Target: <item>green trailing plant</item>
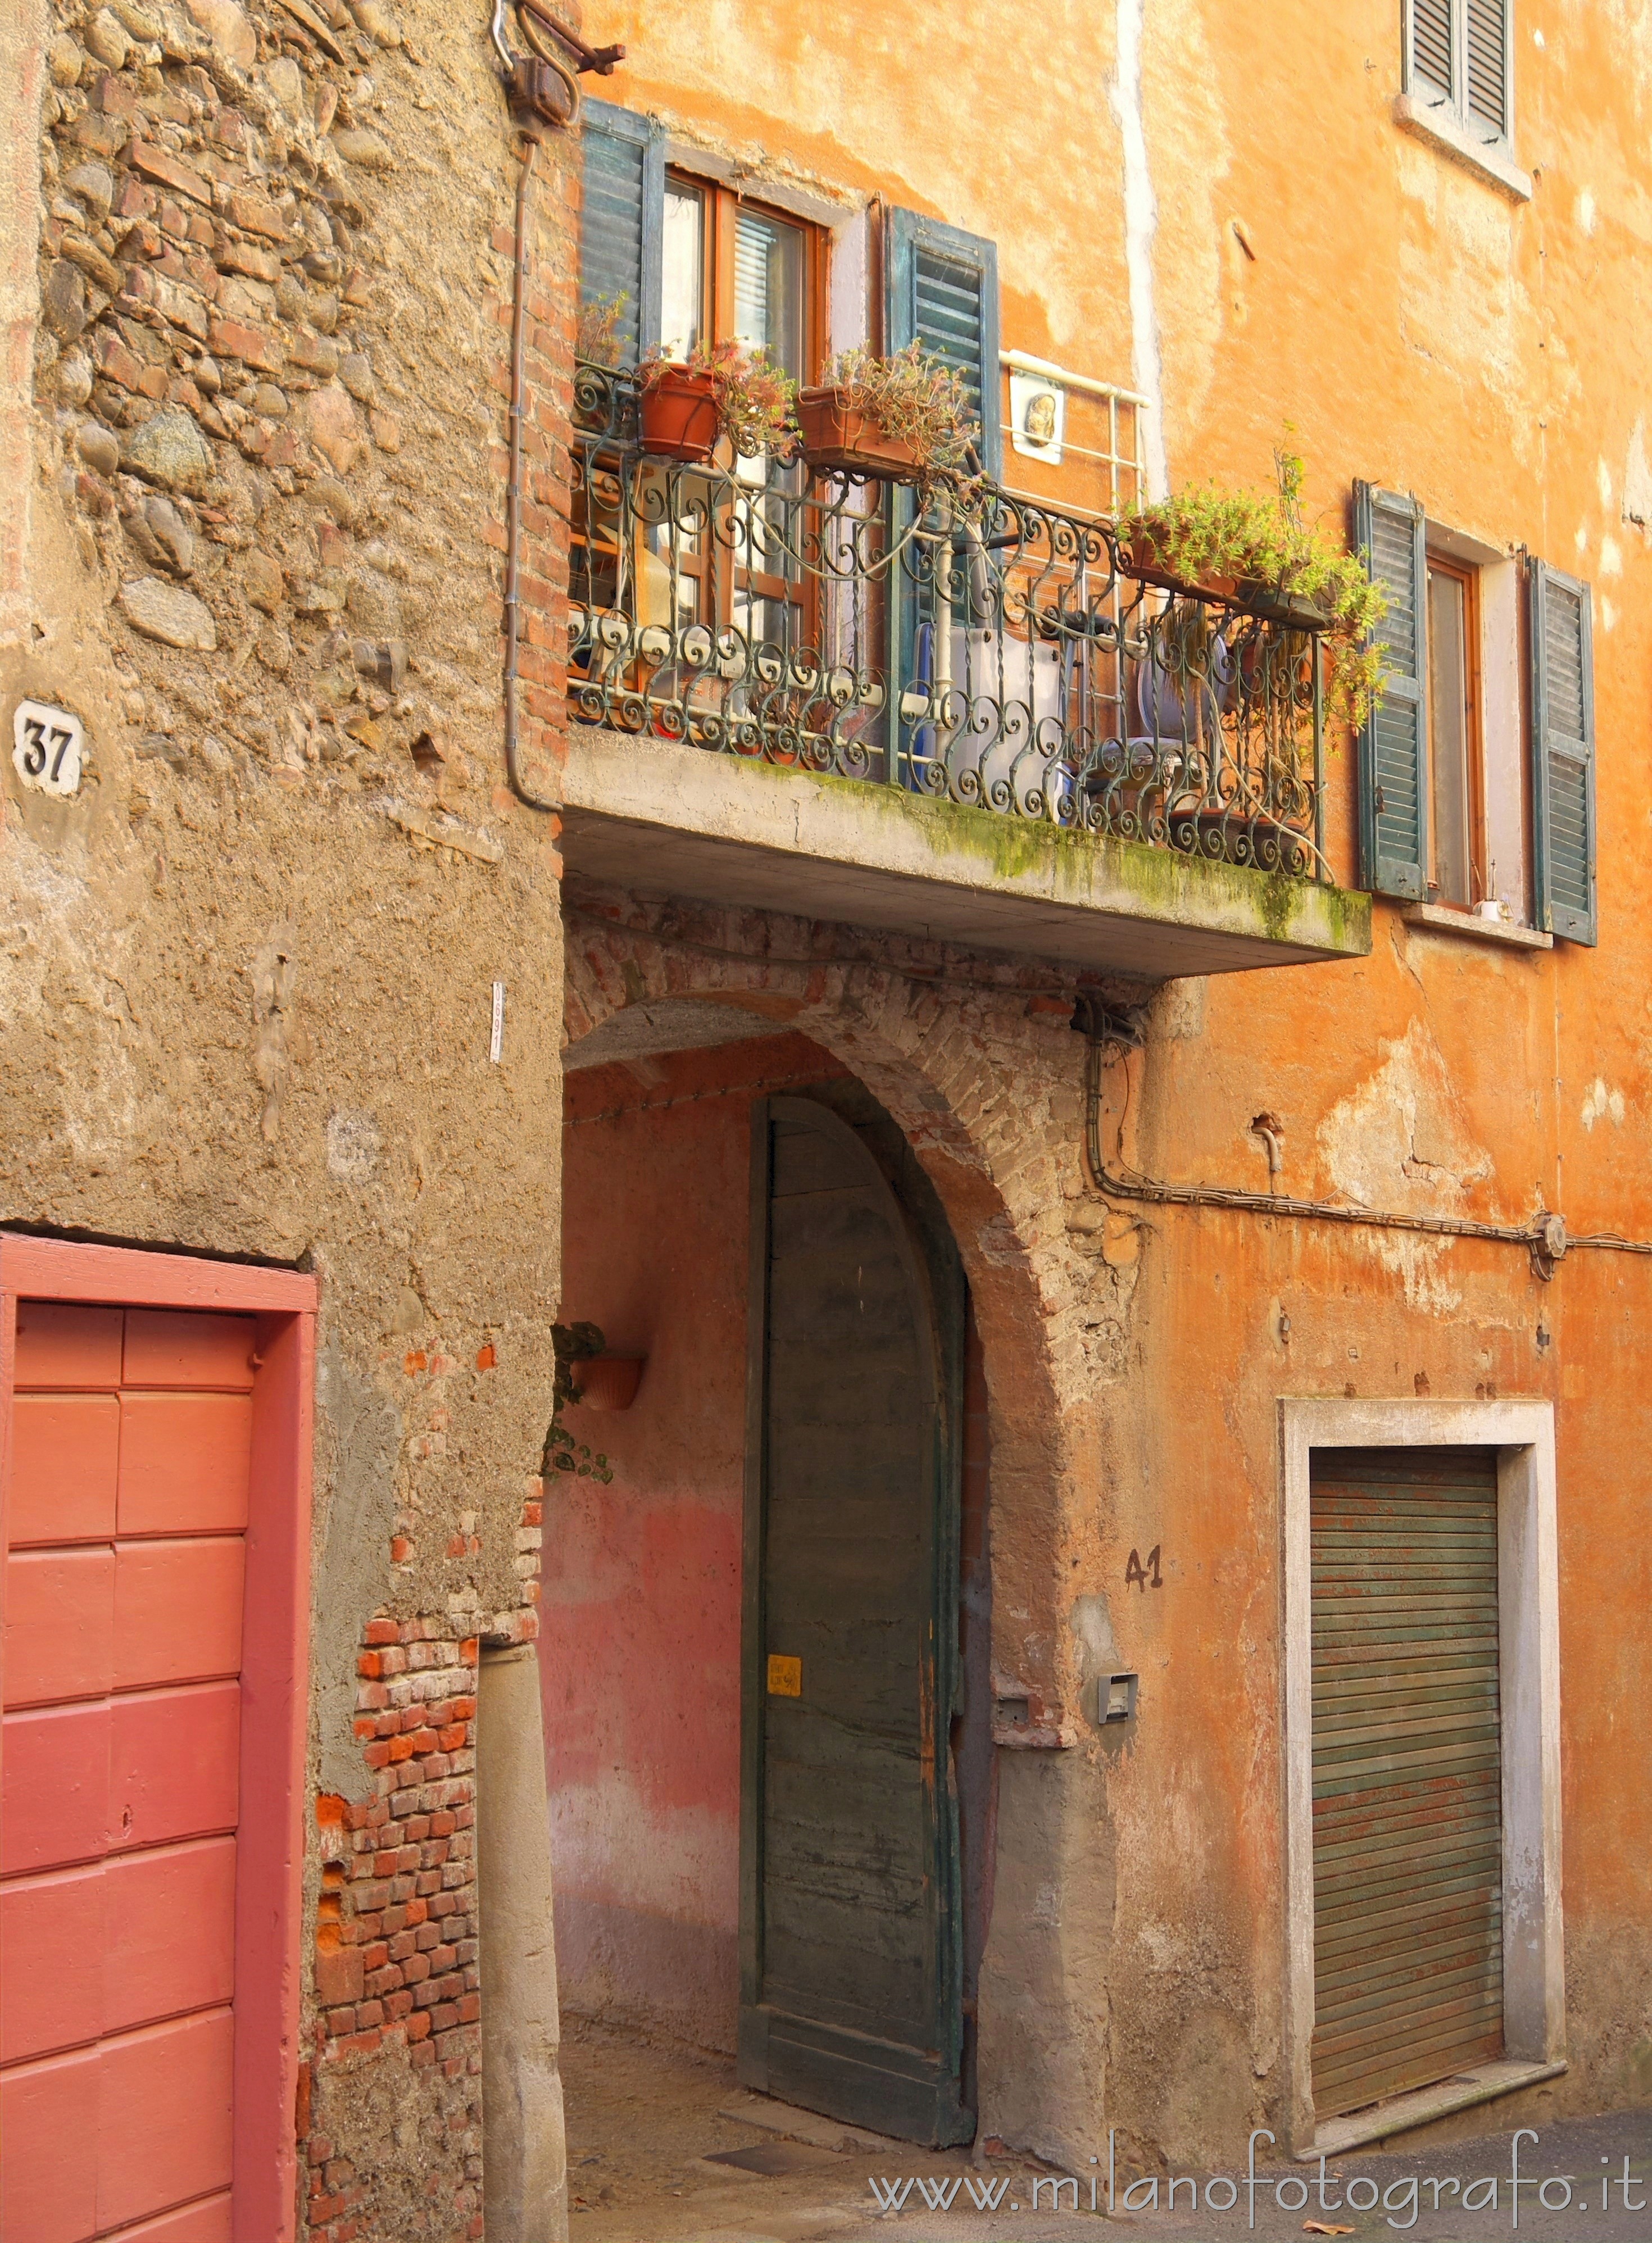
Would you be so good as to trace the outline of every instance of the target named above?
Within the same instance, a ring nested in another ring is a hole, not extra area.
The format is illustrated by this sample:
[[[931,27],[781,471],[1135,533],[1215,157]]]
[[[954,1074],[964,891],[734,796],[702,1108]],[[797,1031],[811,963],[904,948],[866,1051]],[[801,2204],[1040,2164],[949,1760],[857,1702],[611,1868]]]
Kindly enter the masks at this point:
[[[574,1372],[577,1364],[605,1354],[607,1343],[602,1330],[591,1322],[579,1322],[571,1325],[554,1324],[552,1330],[555,1370],[552,1416],[544,1446],[542,1470],[547,1480],[555,1473],[591,1478],[603,1484],[611,1483],[613,1473],[607,1456],[577,1440],[561,1422],[563,1409],[579,1399]]]
[[[891,355],[883,357],[859,346],[841,352],[826,372],[825,385],[839,392],[847,409],[863,414],[889,440],[907,445],[914,455],[920,490],[926,503],[949,498],[954,511],[979,513],[989,488],[977,455],[981,428],[961,374],[914,343]]]
[[[621,363],[620,329],[629,296],[624,290],[610,296],[582,302],[577,319],[576,357],[588,364],[608,369],[617,369]]]
[[[640,387],[645,394],[668,374],[685,370],[708,375],[718,428],[741,456],[754,457],[786,448],[794,438],[797,384],[762,348],[753,351],[732,339],[711,344],[696,344],[685,361],[672,360],[651,351],[640,368]]]
[[[1222,489],[1209,482],[1125,510],[1116,525],[1123,545],[1146,547],[1164,573],[1196,584],[1214,578],[1236,579],[1244,598],[1316,612],[1322,621],[1327,658],[1326,715],[1358,728],[1365,722],[1383,684],[1377,633],[1386,610],[1386,592],[1369,576],[1365,558],[1301,518],[1305,469],[1302,457],[1281,446],[1275,449],[1276,489],[1269,494]]]

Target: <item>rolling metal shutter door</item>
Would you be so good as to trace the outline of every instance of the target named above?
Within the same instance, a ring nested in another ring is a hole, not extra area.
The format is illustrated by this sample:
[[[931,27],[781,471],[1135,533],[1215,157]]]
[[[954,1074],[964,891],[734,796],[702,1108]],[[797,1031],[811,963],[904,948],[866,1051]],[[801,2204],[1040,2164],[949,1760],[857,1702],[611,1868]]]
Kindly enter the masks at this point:
[[[1314,1456],[1311,1492],[1313,1754],[1316,2011],[1312,2073],[1317,2115],[1336,2116],[1496,2057],[1503,2051],[1500,1743],[1495,1454],[1487,1451],[1324,1451]]]

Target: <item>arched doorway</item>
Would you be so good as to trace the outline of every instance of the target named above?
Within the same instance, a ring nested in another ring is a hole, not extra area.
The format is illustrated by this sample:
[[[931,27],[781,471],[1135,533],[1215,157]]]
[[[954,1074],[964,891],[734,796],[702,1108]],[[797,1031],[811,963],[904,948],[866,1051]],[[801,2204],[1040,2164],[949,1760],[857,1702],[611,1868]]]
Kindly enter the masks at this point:
[[[563,1414],[564,1469],[547,1486],[542,1640],[561,1984],[571,2017],[735,2058],[748,2086],[880,2132],[939,2145],[973,2132],[974,1982],[985,1929],[990,1721],[984,1398],[962,1265],[939,1198],[896,1122],[842,1062],[813,1041],[724,1003],[670,999],[622,1009],[568,1053],[563,1319],[599,1329],[605,1354],[642,1362],[634,1398],[622,1411],[592,1406],[619,1391],[608,1372]]]
[[[962,1908],[958,1785],[949,1741],[961,1708],[960,1571],[966,1290],[961,1263],[934,1191],[890,1119],[857,1083],[754,1102],[744,1593],[740,2075],[749,2085],[885,2132],[944,2145],[974,2133],[962,2080]]]

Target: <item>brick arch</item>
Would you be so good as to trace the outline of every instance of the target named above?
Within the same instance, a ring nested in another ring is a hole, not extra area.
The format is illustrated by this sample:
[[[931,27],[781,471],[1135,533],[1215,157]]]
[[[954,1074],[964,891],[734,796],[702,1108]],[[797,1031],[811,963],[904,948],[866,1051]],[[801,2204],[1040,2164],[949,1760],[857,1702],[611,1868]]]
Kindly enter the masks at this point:
[[[735,1007],[809,1036],[853,1071],[899,1123],[940,1195],[964,1262],[982,1344],[989,1400],[995,1665],[1031,1692],[1035,1722],[1074,1719],[1076,1680],[1069,1631],[1061,1623],[1075,1519],[1095,1507],[1075,1500],[1090,1474],[1078,1436],[1083,1377],[1082,1271],[1068,1241],[1064,1187],[1078,1175],[1077,1124],[1082,1048],[1066,1014],[1009,968],[968,966],[914,945],[856,943],[844,930],[678,903],[651,906],[628,898],[590,908],[570,903],[565,941],[564,1037],[570,1045],[631,1004],[693,998]]]

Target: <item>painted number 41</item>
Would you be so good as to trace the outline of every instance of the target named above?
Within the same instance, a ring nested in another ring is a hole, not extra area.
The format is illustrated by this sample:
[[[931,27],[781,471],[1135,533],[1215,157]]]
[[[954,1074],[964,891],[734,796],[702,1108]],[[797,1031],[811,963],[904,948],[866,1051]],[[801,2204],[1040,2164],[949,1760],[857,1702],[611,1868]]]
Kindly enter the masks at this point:
[[[57,707],[25,700],[18,704],[14,718],[14,766],[25,786],[60,797],[77,793],[82,773],[84,729],[80,718]]]
[[[1127,1586],[1135,1586],[1144,1592],[1148,1586],[1159,1590],[1163,1586],[1160,1567],[1162,1546],[1155,1545],[1149,1553],[1144,1564],[1138,1552],[1134,1548],[1130,1551],[1125,1573]]]

